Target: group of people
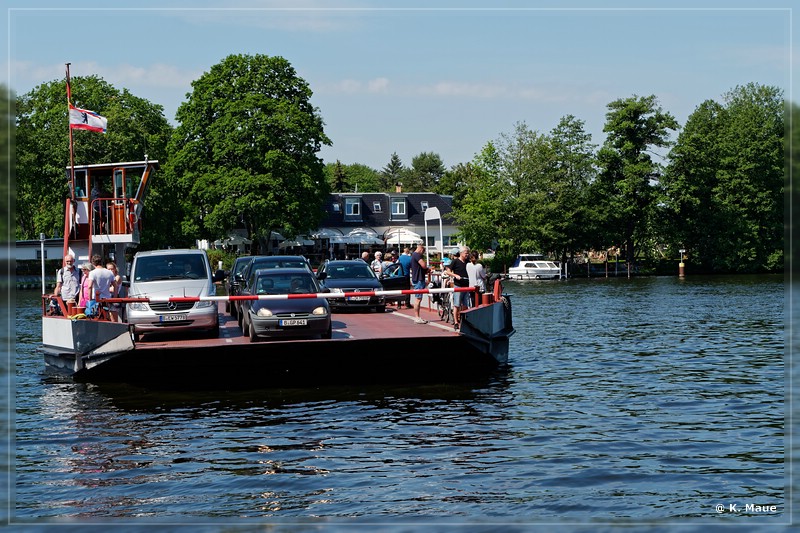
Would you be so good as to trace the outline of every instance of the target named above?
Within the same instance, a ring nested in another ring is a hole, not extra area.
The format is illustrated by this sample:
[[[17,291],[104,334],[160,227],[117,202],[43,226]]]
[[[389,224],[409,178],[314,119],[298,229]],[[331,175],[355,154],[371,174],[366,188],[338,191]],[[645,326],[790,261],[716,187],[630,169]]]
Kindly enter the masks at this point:
[[[123,297],[123,290],[122,279],[114,262],[110,261],[104,263],[100,255],[94,254],[89,262],[76,266],[74,256],[69,254],[64,257],[64,266],[57,271],[54,296],[60,296],[66,304],[72,303],[81,308],[86,308],[90,300]],[[121,304],[113,303],[108,306],[109,317],[114,321],[121,321]]]
[[[362,258],[372,269],[379,277],[391,264],[400,263],[401,267],[397,270],[395,275],[410,275],[411,263],[411,251],[409,247],[405,247],[403,251],[399,256],[396,250],[387,251],[385,255],[380,251],[374,252],[374,260],[370,261],[370,256],[368,251],[362,252]]]
[[[447,263],[444,268],[446,276],[452,283],[454,287],[460,288],[473,287],[477,288],[479,294],[485,292],[487,276],[484,266],[478,261],[479,257],[478,253],[470,250],[468,246],[460,246],[458,254]],[[453,293],[454,326],[456,330],[460,329],[461,321],[461,311],[473,306],[472,297],[475,292],[461,292],[457,291]]]
[[[368,252],[362,252],[362,258],[378,275],[394,262],[401,262],[402,270],[399,275],[410,275],[412,288],[416,290],[425,288],[427,281],[428,266],[424,255],[426,247],[420,242],[413,253],[407,246],[398,258],[396,251],[387,252],[387,257],[380,251],[374,252],[374,260],[370,261]],[[466,246],[461,246],[456,257],[443,261],[445,278],[449,280],[454,287],[476,287],[480,293],[486,292],[487,273],[484,267],[479,261],[479,256],[476,251],[472,251]],[[456,330],[460,329],[461,311],[473,305],[472,296],[474,292],[463,292],[455,291],[453,295],[454,319],[454,326]],[[422,324],[428,323],[420,315],[421,294],[415,294],[412,300],[415,316],[415,323]]]

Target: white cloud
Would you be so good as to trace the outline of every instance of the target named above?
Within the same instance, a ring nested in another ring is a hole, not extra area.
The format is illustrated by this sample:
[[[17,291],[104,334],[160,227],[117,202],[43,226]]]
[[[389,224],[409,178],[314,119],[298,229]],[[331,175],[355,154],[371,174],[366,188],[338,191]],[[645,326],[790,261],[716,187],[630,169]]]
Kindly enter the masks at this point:
[[[367,88],[368,92],[373,93],[384,93],[388,92],[389,88],[389,79],[382,77],[371,80],[367,83]]]
[[[182,69],[176,66],[163,63],[156,63],[149,65],[132,65],[128,64],[110,65],[102,65],[96,62],[75,62],[70,65],[71,76],[86,76],[97,75],[110,84],[118,88],[171,88],[182,88],[189,89],[192,81],[200,77],[201,71]],[[11,70],[12,84],[16,91],[26,92],[35,86],[40,84],[65,78],[65,64],[40,65],[28,62],[13,62]]]

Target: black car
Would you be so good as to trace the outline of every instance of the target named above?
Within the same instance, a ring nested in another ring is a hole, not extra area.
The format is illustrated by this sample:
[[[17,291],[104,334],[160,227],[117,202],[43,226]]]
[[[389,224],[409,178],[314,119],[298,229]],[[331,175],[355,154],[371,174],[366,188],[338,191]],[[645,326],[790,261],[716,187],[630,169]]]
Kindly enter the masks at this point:
[[[241,301],[242,330],[249,338],[251,342],[267,338],[331,338],[332,334],[331,312],[326,297],[302,297],[300,298],[286,298],[247,300]],[[304,268],[266,268],[253,271],[247,281],[247,285],[240,295],[262,296],[279,295],[307,295],[318,294],[324,291],[319,285],[315,275]]]
[[[255,270],[267,268],[302,268],[313,274],[313,270],[308,261],[304,256],[285,255],[261,255],[257,256],[253,256],[251,261],[247,264],[241,275],[240,291],[248,288],[247,284]],[[233,302],[234,307],[231,312],[232,316],[237,316],[240,324],[242,319],[239,314],[241,311],[241,302]]]
[[[226,294],[229,296],[233,296],[239,294],[240,285],[243,280],[243,273],[248,264],[253,260],[253,256],[241,256],[236,258],[232,267],[224,283]],[[237,308],[232,302],[226,301],[225,306],[225,310],[230,313],[233,317],[237,317]]]
[[[356,259],[354,260],[329,260],[324,262],[317,272],[317,277],[321,280],[322,286],[334,293],[348,293],[367,292],[384,290],[374,271],[362,260]],[[385,300],[383,296],[364,296],[352,295],[347,297],[329,298],[329,304],[333,310],[372,308],[381,313],[385,311]]]
[[[384,269],[379,278],[383,290],[411,290],[410,276],[404,272],[402,265],[399,263],[393,263]],[[410,301],[410,295],[386,296],[386,301],[392,301],[409,305]]]

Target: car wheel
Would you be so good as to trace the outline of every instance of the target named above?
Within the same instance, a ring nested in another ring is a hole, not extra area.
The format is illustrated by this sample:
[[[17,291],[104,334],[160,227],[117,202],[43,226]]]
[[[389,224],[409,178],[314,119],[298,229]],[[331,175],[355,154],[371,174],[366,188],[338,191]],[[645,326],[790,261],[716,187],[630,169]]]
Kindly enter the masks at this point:
[[[250,322],[248,330],[250,343],[251,342],[257,342],[259,339],[257,335],[256,336],[255,328],[252,322]]]
[[[332,337],[332,325],[329,325],[328,329],[321,337],[321,338],[326,339],[331,339]]]
[[[377,313],[385,313],[386,309],[386,308],[385,304],[377,306],[376,305],[375,309]]]
[[[230,304],[230,315],[233,317],[238,317],[238,314],[236,306],[232,301]]]
[[[244,331],[244,327],[243,325],[244,321],[243,317],[245,313],[244,312],[240,312],[238,313],[237,314],[237,322],[240,328],[242,328],[243,333]]]
[[[225,306],[225,312],[226,312],[230,313],[231,308],[230,303],[229,301],[226,301]]]
[[[217,324],[209,330],[209,338],[217,338],[219,337],[220,329],[219,322],[217,322]]]

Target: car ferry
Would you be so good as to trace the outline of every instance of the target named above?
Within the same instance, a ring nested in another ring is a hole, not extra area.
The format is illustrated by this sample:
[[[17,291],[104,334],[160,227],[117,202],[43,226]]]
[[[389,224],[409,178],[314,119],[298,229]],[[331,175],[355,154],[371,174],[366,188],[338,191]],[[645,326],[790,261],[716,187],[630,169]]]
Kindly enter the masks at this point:
[[[438,320],[432,294],[463,289],[377,290],[369,292],[322,292],[315,294],[190,295],[179,287],[171,292],[124,298],[97,299],[98,313],[88,317],[86,310],[49,293],[42,296],[42,350],[46,366],[81,381],[114,381],[134,383],[161,383],[173,387],[205,385],[279,387],[353,383],[443,383],[470,380],[483,376],[508,363],[509,339],[513,332],[510,296],[504,293],[499,279],[490,294],[485,294],[474,307],[464,312],[460,331]],[[66,170],[71,192],[64,205],[63,253],[75,256],[76,263],[88,261],[93,254],[115,261],[123,274],[129,271],[125,255],[138,246],[143,229],[142,218],[147,192],[159,166],[156,160],[73,166]],[[308,339],[289,338],[257,343],[241,329],[237,320],[224,312],[236,300],[256,300],[307,297],[332,299],[371,296],[396,297],[422,295],[422,311],[429,321],[425,324],[414,323],[411,309],[389,308],[369,313],[345,312],[332,314],[330,338]],[[213,332],[188,330],[139,334],[136,324],[117,321],[105,309],[113,303],[149,308],[167,324],[171,310],[210,305],[216,307],[220,325]],[[108,188],[101,195],[87,195],[99,182]]]

